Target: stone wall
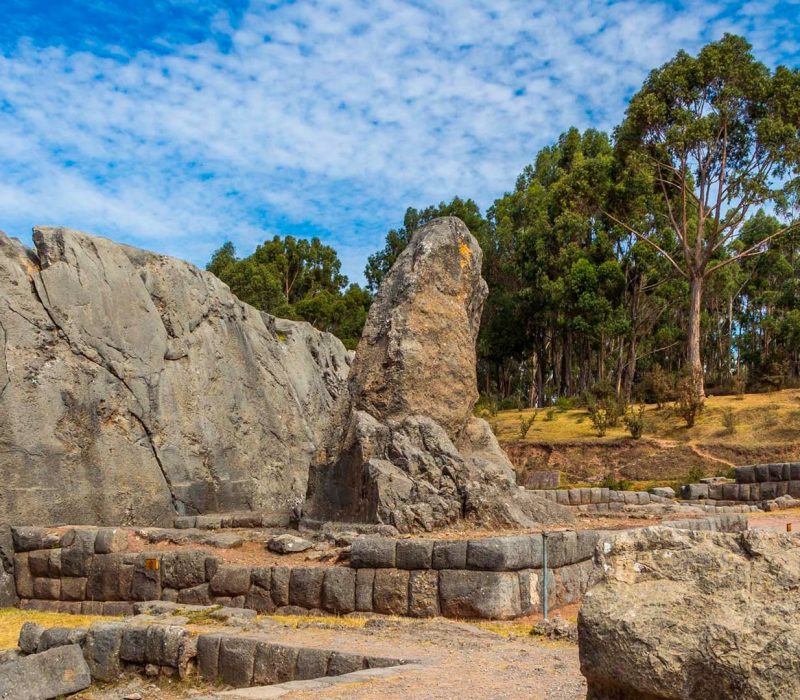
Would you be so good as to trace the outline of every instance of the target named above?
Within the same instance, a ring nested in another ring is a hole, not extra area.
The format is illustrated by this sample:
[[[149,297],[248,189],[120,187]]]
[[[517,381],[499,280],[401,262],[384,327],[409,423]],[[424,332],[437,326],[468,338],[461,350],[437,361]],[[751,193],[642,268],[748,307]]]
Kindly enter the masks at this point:
[[[625,505],[648,505],[654,503],[664,504],[675,503],[672,499],[661,497],[645,491],[622,491],[599,487],[589,488],[549,489],[531,490],[533,494],[559,504],[570,506],[582,506],[606,504],[613,507],[609,507],[609,511],[622,510]]]
[[[27,527],[12,528],[14,552],[14,578],[21,607],[75,613],[130,615],[136,601],[162,600],[187,605],[218,605],[255,610],[260,613],[289,613],[321,610],[335,614],[367,612],[416,617],[510,619],[541,610],[544,545],[542,533],[468,540],[428,540],[361,537],[352,542],[349,566],[246,566],[229,564],[203,550],[128,552],[127,530],[119,528],[75,528],[55,530]],[[617,531],[566,531],[547,532],[548,596],[552,608],[579,601],[591,584],[595,547],[615,536]],[[745,516],[730,516],[670,522],[671,527],[729,532],[747,529]]]
[[[781,463],[743,466],[735,469],[736,483],[709,484],[701,483],[688,485],[684,488],[683,497],[689,500],[705,499],[719,501],[757,502],[773,500],[787,495],[796,498],[800,498],[800,462]]]

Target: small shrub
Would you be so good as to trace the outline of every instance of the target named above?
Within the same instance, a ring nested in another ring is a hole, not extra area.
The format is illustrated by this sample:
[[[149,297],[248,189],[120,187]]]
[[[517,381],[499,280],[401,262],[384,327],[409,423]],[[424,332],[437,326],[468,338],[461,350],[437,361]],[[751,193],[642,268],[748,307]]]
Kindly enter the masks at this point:
[[[521,415],[519,422],[519,438],[523,441],[526,437],[535,420],[538,414],[538,410],[534,410],[531,415],[527,417]]]
[[[514,394],[514,395],[501,399],[498,405],[498,410],[522,410],[525,404],[521,396]]]
[[[743,400],[747,385],[747,373],[741,366],[733,377],[733,388],[736,400]]]
[[[656,364],[645,376],[644,380],[645,388],[652,400],[656,403],[659,410],[662,409],[666,402],[673,393],[673,382],[670,376],[660,365]]]
[[[723,425],[725,429],[724,433],[727,435],[732,435],[736,433],[737,427],[739,421],[738,417],[731,407],[724,407],[722,415]]]
[[[687,474],[686,479],[683,483],[686,484],[691,484],[698,483],[700,479],[704,478],[704,472],[702,468],[696,465],[691,468]]]
[[[631,489],[633,483],[629,480],[623,479],[617,479],[611,474],[606,474],[600,483],[600,487],[618,491],[626,491]]]
[[[678,385],[678,397],[674,409],[677,415],[684,420],[688,428],[692,428],[695,424],[697,416],[702,410],[704,404],[704,400],[696,391],[691,376],[685,376]]]
[[[574,403],[572,399],[563,396],[557,398],[554,403],[556,410],[560,413],[562,413],[572,409],[574,407]]]
[[[641,439],[644,429],[645,420],[644,422],[645,407],[644,405],[640,405],[637,411],[631,408],[627,414],[623,417],[623,422],[627,428],[632,438],[637,439]]]
[[[496,399],[493,396],[482,394],[476,404],[473,412],[477,417],[487,418],[496,416],[498,412],[498,407]]]
[[[550,408],[546,411],[545,416],[545,420],[549,422],[555,421],[556,417],[556,409],[554,408]]]

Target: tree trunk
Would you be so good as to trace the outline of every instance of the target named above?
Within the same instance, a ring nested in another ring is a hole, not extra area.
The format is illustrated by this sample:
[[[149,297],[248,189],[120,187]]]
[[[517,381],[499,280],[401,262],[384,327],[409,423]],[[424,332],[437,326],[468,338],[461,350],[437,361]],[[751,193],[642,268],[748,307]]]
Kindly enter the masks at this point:
[[[688,326],[688,362],[695,394],[700,398],[705,398],[703,368],[701,353],[701,318],[703,287],[703,277],[693,273],[690,279],[690,304]]]

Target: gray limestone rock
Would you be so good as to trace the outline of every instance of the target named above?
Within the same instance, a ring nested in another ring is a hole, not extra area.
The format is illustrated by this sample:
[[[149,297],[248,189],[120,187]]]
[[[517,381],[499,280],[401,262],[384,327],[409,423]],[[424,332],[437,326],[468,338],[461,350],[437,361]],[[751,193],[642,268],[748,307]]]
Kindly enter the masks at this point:
[[[282,534],[272,537],[267,543],[267,549],[273,552],[281,554],[286,554],[306,551],[312,547],[313,543],[301,537],[289,534]]]
[[[578,621],[581,670],[587,679],[589,700],[656,698],[667,700],[712,699],[800,698],[800,630],[795,622],[800,611],[800,537],[760,529],[731,534],[654,527],[617,534],[598,552],[599,560],[593,574],[597,583],[585,596]]]
[[[8,523],[44,523],[171,524],[175,514],[257,510],[289,513],[305,494],[308,462],[323,439],[336,398],[343,392],[350,359],[339,340],[306,324],[276,319],[238,301],[221,281],[189,264],[63,228],[40,227],[34,230],[35,252],[0,233],[0,435],[0,509]]]
[[[6,700],[46,700],[71,694],[89,687],[92,679],[80,646],[73,644],[51,649],[38,654],[19,658],[0,665],[0,696]]]
[[[567,522],[573,518],[568,509],[516,489],[514,470],[485,421],[471,416],[477,398],[475,345],[487,288],[481,276],[482,253],[477,242],[460,219],[448,217],[433,220],[418,230],[384,279],[369,313],[348,380],[348,391],[336,412],[330,438],[310,469],[306,510],[311,519],[387,523],[402,532],[428,531],[468,518],[483,526],[531,526],[544,522]]]

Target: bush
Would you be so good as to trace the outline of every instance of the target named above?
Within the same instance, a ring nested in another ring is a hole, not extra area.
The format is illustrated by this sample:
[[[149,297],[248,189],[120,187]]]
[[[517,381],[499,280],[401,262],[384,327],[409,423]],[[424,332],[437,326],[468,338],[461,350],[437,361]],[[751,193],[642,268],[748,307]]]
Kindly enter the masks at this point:
[[[538,410],[534,410],[532,414],[528,417],[522,416],[520,417],[519,426],[519,437],[522,441],[526,438],[528,433],[534,422],[538,414]]]
[[[645,405],[640,405],[637,411],[631,408],[627,414],[623,417],[623,422],[627,428],[631,436],[635,439],[641,439],[645,425],[644,417],[645,411]]]
[[[738,417],[731,407],[724,407],[722,415],[723,425],[725,429],[724,433],[727,435],[732,435],[736,433],[737,427],[739,421]]]
[[[554,403],[556,410],[561,413],[565,412],[574,408],[574,401],[571,399],[563,396],[557,398]]]
[[[521,396],[514,394],[514,395],[501,399],[498,405],[498,410],[516,410],[520,411],[526,405]]]
[[[649,372],[647,372],[644,379],[645,389],[651,400],[657,404],[657,408],[661,410],[674,391],[672,378],[660,365],[656,364]]]
[[[625,413],[626,407],[624,401],[618,398],[613,387],[606,383],[597,385],[583,395],[583,401],[598,437],[604,436],[609,427],[617,427],[621,416]]]
[[[556,417],[556,409],[554,408],[550,408],[546,411],[545,416],[545,420],[549,422],[555,421]]]
[[[618,491],[623,491],[630,490],[632,486],[632,482],[628,480],[622,479],[617,480],[612,474],[606,474],[600,483],[600,487]]]
[[[498,407],[496,399],[492,395],[481,394],[476,404],[473,412],[476,416],[484,418],[495,417],[498,412]]]
[[[680,382],[678,386],[678,397],[675,407],[676,414],[684,420],[688,428],[694,427],[698,414],[703,410],[704,400],[696,393],[691,376],[685,376]]]

